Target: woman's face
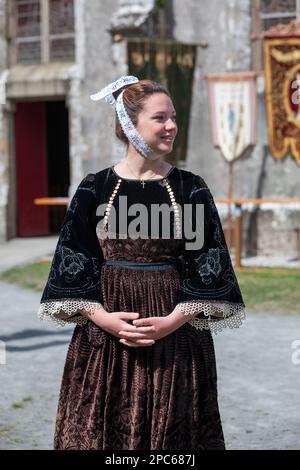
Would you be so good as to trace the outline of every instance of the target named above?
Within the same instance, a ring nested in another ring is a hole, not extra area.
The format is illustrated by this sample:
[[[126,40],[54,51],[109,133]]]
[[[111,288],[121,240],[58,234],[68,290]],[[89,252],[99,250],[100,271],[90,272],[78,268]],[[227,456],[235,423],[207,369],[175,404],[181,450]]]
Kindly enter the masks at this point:
[[[171,99],[164,93],[154,93],[145,101],[143,109],[138,116],[138,121],[136,126],[146,143],[159,155],[163,155],[168,154],[172,151],[174,140],[178,131],[176,120],[176,113]]]

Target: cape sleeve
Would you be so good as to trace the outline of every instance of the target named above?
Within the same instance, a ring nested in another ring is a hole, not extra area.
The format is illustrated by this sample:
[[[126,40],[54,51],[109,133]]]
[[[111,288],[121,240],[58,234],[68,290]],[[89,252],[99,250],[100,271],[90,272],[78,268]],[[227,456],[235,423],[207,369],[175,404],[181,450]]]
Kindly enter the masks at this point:
[[[96,213],[97,206],[94,174],[89,174],[80,183],[72,199],[67,211],[60,233],[46,285],[43,292],[38,312],[38,317],[43,320],[47,319],[61,325],[72,322],[82,324],[87,323],[87,318],[80,314],[81,308],[92,312],[103,305],[100,274],[103,255],[96,233],[97,218]]]
[[[240,326],[245,318],[245,306],[235,273],[232,265],[230,255],[226,243],[219,215],[212,194],[203,179],[199,175],[194,175],[193,183],[189,193],[188,202],[192,208],[190,223],[195,231],[197,226],[196,221],[197,214],[195,205],[204,204],[204,241],[202,247],[198,249],[185,249],[185,268],[180,285],[176,306],[182,310],[184,314],[193,316],[189,323],[197,329],[209,329],[216,333],[226,327],[234,328]],[[198,227],[202,225],[198,223]]]

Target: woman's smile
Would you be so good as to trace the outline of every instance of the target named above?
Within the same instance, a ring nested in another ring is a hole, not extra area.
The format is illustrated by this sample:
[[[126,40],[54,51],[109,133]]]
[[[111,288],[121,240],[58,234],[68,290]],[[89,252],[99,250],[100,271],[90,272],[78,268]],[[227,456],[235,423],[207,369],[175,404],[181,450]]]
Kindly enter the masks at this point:
[[[169,154],[172,150],[173,144],[178,131],[176,120],[176,112],[170,97],[162,93],[156,93],[148,98],[144,105],[143,109],[139,114],[138,124],[137,127],[145,141],[157,154],[161,156]]]

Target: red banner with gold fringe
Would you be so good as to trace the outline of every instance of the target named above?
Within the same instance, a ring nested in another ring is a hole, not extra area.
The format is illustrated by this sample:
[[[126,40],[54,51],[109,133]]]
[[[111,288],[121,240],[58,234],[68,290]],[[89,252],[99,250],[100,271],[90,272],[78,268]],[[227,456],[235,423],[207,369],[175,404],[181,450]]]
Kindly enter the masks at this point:
[[[295,20],[286,25],[278,25],[271,28],[263,34],[264,40],[265,73],[266,85],[266,101],[268,121],[268,130],[270,151],[275,158],[282,159],[290,152],[300,166],[300,22]]]

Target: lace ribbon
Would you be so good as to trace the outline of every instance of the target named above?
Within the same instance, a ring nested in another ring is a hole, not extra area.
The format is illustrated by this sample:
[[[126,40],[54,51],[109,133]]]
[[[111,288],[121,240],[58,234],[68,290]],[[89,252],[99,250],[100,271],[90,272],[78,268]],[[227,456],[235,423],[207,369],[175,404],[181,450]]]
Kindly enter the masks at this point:
[[[85,324],[88,320],[85,316],[81,315],[79,311],[83,309],[91,313],[95,313],[95,311],[104,306],[100,303],[88,301],[84,299],[63,299],[58,301],[46,301],[41,303],[38,312],[38,318],[41,320],[49,320],[54,322],[59,325],[63,326],[68,323],[76,323],[81,325]]]
[[[244,304],[240,304],[228,302],[208,301],[200,301],[196,300],[194,301],[182,302],[177,305],[184,314],[185,315],[193,315],[203,313],[206,318],[193,318],[188,322],[194,327],[200,330],[205,329],[209,329],[216,334],[226,328],[236,328],[240,327],[245,319],[245,309]]]

